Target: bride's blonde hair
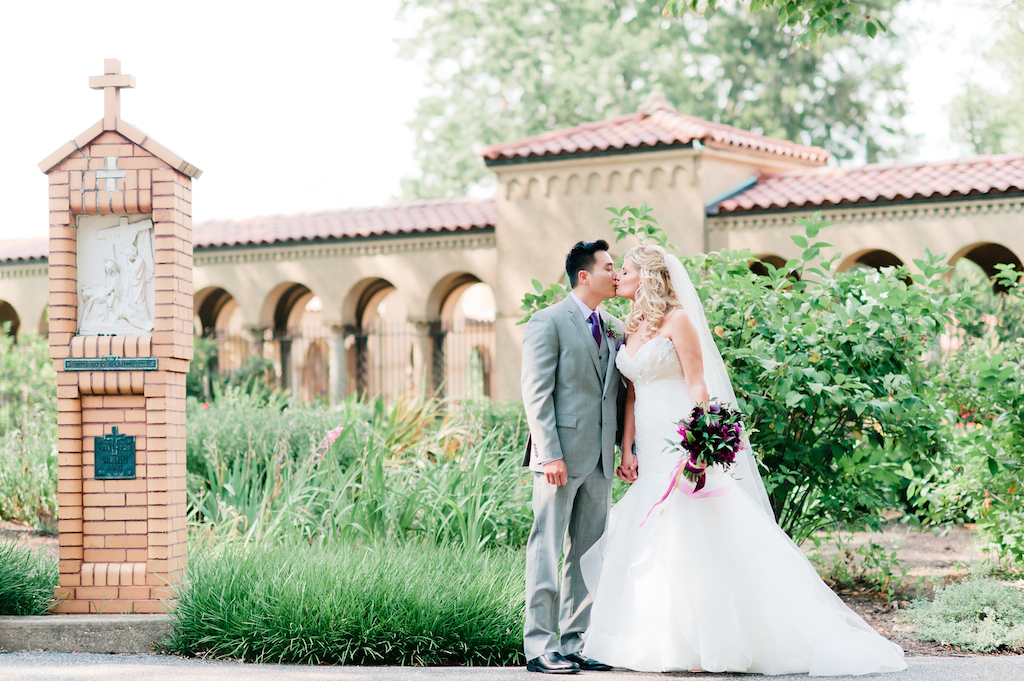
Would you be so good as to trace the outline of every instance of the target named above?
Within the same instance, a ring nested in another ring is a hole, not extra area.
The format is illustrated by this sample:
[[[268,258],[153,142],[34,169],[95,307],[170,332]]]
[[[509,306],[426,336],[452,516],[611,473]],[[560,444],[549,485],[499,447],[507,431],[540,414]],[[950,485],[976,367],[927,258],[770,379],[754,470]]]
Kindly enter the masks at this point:
[[[640,280],[640,285],[634,296],[625,323],[626,333],[631,335],[639,330],[642,325],[646,327],[642,333],[642,338],[650,338],[655,334],[669,310],[680,305],[668,271],[665,259],[665,250],[659,246],[649,245],[640,245],[629,250],[625,256],[633,262]]]

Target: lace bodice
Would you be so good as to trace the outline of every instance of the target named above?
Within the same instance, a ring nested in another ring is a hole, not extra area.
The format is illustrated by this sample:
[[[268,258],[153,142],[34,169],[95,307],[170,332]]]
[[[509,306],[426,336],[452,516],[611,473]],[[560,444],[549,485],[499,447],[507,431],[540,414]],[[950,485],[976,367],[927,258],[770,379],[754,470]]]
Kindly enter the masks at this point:
[[[624,344],[619,350],[616,360],[616,364],[621,374],[631,381],[636,388],[638,384],[650,384],[655,381],[668,379],[683,380],[682,370],[680,366],[674,344],[669,337],[654,337],[638,348],[635,356],[630,357]]]

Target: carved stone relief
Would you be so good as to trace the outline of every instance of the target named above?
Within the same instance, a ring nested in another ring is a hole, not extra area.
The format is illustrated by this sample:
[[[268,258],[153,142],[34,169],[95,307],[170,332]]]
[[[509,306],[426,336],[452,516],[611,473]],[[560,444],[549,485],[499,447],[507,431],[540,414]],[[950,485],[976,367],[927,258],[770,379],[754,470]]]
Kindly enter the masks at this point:
[[[82,216],[78,222],[78,335],[152,335],[154,327],[154,256],[153,221],[147,216]]]

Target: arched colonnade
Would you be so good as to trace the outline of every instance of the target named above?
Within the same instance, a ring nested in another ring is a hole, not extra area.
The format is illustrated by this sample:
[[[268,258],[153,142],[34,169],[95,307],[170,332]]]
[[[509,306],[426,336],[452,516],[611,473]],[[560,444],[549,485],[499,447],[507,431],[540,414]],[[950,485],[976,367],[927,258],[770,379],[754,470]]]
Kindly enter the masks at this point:
[[[272,369],[279,385],[306,400],[338,401],[354,393],[391,399],[406,393],[425,391],[457,399],[492,396],[495,349],[495,304],[492,286],[493,268],[467,267],[443,271],[413,267],[382,267],[375,273],[364,266],[349,271],[336,260],[329,276],[318,276],[323,268],[306,265],[302,277],[288,278],[291,263],[283,262],[248,281],[239,280],[247,268],[234,268],[218,279],[216,266],[196,270],[195,334],[217,345],[217,370],[223,373],[243,371],[259,358]]]

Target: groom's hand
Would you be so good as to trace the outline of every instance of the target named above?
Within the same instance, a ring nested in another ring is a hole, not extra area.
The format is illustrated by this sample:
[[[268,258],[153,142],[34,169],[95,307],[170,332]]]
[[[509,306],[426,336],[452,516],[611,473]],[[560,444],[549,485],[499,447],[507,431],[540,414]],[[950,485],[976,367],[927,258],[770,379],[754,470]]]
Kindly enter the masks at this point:
[[[567,469],[562,458],[546,463],[543,468],[546,480],[549,483],[556,486],[561,486],[567,483]]]
[[[629,451],[623,451],[620,464],[616,472],[618,478],[624,482],[631,483],[635,482],[638,477],[638,463],[636,455]]]

